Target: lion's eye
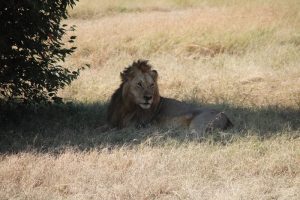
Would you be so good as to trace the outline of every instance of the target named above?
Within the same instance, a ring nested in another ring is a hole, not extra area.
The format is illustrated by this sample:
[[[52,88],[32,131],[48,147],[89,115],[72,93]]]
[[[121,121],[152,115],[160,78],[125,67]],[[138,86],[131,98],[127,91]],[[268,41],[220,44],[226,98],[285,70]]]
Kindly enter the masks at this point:
[[[140,82],[139,81],[137,85],[140,87],[142,87],[142,83]]]

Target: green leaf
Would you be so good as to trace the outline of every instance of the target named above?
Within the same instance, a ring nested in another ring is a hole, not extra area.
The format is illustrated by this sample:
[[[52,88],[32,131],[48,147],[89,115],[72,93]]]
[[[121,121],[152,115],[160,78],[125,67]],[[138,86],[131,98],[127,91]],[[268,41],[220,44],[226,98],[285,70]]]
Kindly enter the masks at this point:
[[[62,24],[62,19],[67,18],[67,6],[74,6],[77,1],[71,0],[55,0],[51,1],[33,0],[27,1],[4,1],[5,10],[1,9],[0,14],[1,31],[0,32],[1,44],[0,53],[1,57],[0,62],[0,88],[1,94],[7,99],[13,99],[15,98],[22,99],[27,102],[60,101],[56,95],[57,91],[70,83],[79,76],[79,71],[83,68],[78,66],[78,71],[70,72],[67,68],[60,65],[56,65],[56,63],[63,63],[68,55],[72,54],[77,47],[66,47],[62,38],[70,31],[74,31],[76,26],[70,26],[69,30],[66,30],[67,24]],[[77,36],[74,35],[70,37],[69,42],[73,43]]]

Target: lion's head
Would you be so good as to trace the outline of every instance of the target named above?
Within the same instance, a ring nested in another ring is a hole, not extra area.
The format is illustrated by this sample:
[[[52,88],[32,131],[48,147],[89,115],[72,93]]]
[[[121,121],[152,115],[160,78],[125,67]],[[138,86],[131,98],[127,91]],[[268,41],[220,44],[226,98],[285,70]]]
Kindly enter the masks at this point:
[[[156,70],[152,70],[151,67],[146,60],[138,60],[124,70],[121,74],[121,78],[123,87],[122,88],[122,94],[123,100],[128,101],[127,103],[138,105],[141,109],[149,109],[154,106],[159,102],[159,94],[157,82],[158,74]]]
[[[111,98],[108,108],[107,113],[107,119],[110,126],[115,127],[123,127],[134,122],[138,124],[143,124],[149,122],[157,112],[160,104],[160,97],[157,82],[158,75],[156,71],[151,69],[151,67],[146,60],[138,60],[128,67],[124,69],[121,73],[121,78],[122,82],[120,86],[114,93]]]

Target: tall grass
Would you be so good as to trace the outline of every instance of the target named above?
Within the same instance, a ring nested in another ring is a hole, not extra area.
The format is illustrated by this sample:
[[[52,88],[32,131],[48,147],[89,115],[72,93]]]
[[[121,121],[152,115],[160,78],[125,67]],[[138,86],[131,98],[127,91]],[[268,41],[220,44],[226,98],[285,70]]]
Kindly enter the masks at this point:
[[[299,140],[289,140],[285,138],[278,138],[262,143],[254,138],[241,140],[229,146],[190,143],[188,146],[173,147],[174,145],[155,147],[150,147],[146,144],[133,149],[123,148],[110,150],[106,149],[99,151],[95,150],[84,152],[69,150],[59,155],[27,153],[21,153],[17,155],[2,156],[1,160],[0,171],[2,183],[0,197],[2,199],[141,199],[278,199],[299,199],[299,159],[300,145]]]
[[[206,103],[221,102],[221,101],[238,105],[253,106],[281,105],[296,107],[299,103],[299,63],[300,54],[299,47],[300,36],[299,11],[299,5],[294,1],[285,2],[275,1],[269,2],[253,1],[243,4],[235,4],[235,1],[215,1],[214,6],[197,6],[187,9],[176,9],[169,12],[156,11],[136,13],[119,13],[110,17],[89,18],[89,20],[76,19],[69,21],[78,25],[78,52],[70,59],[71,63],[83,63],[87,62],[92,65],[92,69],[84,73],[82,77],[63,93],[68,98],[74,98],[81,101],[90,101],[107,100],[119,83],[118,73],[110,73],[111,70],[120,71],[134,60],[141,58],[149,59],[160,74],[160,85],[163,95],[184,99],[195,99]],[[178,1],[167,1],[175,3]],[[202,3],[207,1],[196,1]]]
[[[0,199],[295,199],[299,199],[300,189],[300,145],[299,140],[300,132],[300,3],[296,0],[252,0],[164,0],[160,1],[148,0],[81,0],[70,13],[71,17],[66,23],[77,25],[77,52],[67,60],[66,66],[89,63],[92,67],[84,71],[78,80],[60,92],[68,104],[48,106],[43,105],[26,107],[13,105],[0,105]],[[119,72],[138,58],[148,59],[158,71],[161,95],[179,99],[201,106],[208,106],[225,111],[235,124],[234,128],[225,132],[218,132],[202,137],[185,130],[151,127],[144,129],[129,128],[104,132],[100,127],[105,123],[105,114],[109,97],[120,83]]]

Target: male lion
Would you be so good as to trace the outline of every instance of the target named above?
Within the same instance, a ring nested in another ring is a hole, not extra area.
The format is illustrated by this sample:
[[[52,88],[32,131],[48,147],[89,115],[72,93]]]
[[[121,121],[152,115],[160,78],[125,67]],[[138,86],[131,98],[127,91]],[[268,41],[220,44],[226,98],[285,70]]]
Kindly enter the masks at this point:
[[[224,130],[234,125],[231,122],[225,114],[216,110],[208,108],[202,108],[172,99],[163,97],[160,96],[157,82],[158,74],[156,70],[152,70],[151,67],[146,60],[138,60],[121,72],[121,85],[113,94],[108,108],[107,119],[110,127],[122,128],[130,125],[134,125],[140,128],[153,123],[161,125],[172,125],[186,127],[199,133],[202,133],[216,129]]]

